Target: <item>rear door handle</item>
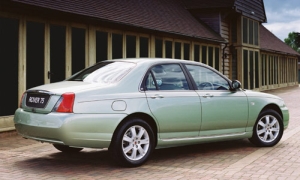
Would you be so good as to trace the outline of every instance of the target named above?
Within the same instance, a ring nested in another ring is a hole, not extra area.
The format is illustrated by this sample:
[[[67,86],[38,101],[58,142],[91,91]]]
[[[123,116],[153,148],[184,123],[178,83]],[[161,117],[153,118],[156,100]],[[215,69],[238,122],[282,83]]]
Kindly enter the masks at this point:
[[[213,95],[208,93],[208,94],[203,95],[204,98],[209,98],[213,97]]]
[[[153,99],[164,98],[162,95],[156,94],[150,97]]]

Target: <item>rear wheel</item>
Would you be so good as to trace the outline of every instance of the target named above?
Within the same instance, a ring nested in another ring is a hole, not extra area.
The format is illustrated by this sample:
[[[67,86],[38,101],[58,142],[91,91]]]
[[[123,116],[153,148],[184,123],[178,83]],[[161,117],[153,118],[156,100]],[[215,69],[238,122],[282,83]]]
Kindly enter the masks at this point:
[[[116,132],[112,141],[109,150],[113,158],[120,164],[124,166],[134,167],[139,166],[146,162],[151,154],[154,148],[154,134],[152,130],[150,125],[144,121],[138,118],[134,118],[124,123]]]
[[[64,145],[57,144],[53,144],[54,147],[58,150],[62,152],[73,153],[81,151],[83,148],[77,148],[71,147]]]
[[[253,129],[253,134],[249,141],[258,146],[266,147],[270,147],[276,145],[280,140],[283,134],[283,122],[282,118],[276,111],[272,110],[269,109],[264,111],[259,115],[257,120]]]

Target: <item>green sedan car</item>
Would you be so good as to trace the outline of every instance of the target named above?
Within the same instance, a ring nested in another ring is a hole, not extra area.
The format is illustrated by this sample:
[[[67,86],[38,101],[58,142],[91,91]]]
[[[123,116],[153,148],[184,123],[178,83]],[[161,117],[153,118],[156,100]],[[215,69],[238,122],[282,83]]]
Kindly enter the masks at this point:
[[[232,81],[214,69],[202,63],[182,60],[141,58],[142,59],[123,59],[102,61],[75,74],[62,82],[53,83],[31,88],[23,94],[19,108],[15,112],[14,121],[17,132],[25,138],[32,139],[37,141],[51,143],[57,149],[65,153],[78,152],[84,148],[107,148],[115,161],[124,166],[139,166],[146,162],[155,148],[163,148],[217,141],[222,141],[248,138],[254,145],[266,147],[274,146],[280,141],[284,130],[288,127],[289,117],[288,109],[282,99],[270,94],[241,89],[241,84],[236,80]]]

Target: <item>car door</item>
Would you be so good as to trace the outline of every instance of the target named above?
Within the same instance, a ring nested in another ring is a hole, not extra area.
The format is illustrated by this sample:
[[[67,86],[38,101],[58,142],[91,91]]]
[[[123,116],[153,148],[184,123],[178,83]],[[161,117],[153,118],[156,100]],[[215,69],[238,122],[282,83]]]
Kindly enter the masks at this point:
[[[212,70],[206,67],[194,65],[187,65],[186,67],[190,73],[195,83],[196,87],[196,91],[201,99],[202,109],[202,122],[200,132],[200,136],[230,135],[237,134],[245,132],[245,128],[247,124],[248,118],[248,102],[246,94],[242,90],[232,91],[230,89],[229,82],[223,77],[219,74]]]
[[[199,135],[200,126],[201,122],[201,106],[199,97],[197,93],[193,90],[191,90],[190,86],[183,71],[181,66],[178,64],[161,64],[153,67],[151,69],[147,75],[145,82],[145,91],[149,107],[153,115],[156,119],[158,123],[159,129],[159,134],[161,139],[195,137]]]

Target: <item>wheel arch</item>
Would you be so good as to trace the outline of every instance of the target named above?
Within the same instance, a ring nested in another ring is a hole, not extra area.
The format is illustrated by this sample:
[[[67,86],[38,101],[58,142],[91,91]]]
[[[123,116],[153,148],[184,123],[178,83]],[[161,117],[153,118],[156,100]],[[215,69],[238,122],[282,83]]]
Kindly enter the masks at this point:
[[[154,148],[156,147],[157,143],[157,136],[158,128],[157,124],[153,118],[149,115],[148,114],[139,112],[140,113],[134,113],[127,116],[119,123],[117,127],[113,133],[112,141],[113,140],[114,140],[116,133],[122,126],[123,124],[133,118],[139,118],[143,120],[148,123],[151,127],[153,131],[154,135],[155,142],[153,143],[155,143]]]
[[[278,105],[274,104],[269,104],[267,105],[261,110],[259,114],[268,109],[269,109],[276,111],[281,117],[283,121],[283,115],[281,110]]]

